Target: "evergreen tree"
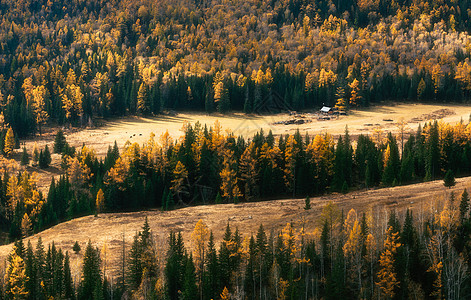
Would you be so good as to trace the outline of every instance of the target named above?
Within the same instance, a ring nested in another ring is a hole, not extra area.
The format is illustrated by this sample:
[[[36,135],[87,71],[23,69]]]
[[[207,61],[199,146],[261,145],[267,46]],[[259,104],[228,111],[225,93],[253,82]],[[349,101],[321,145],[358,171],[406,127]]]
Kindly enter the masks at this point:
[[[452,170],[448,170],[446,174],[445,173],[444,182],[444,186],[450,188],[456,184],[454,174]]]
[[[67,142],[63,132],[61,129],[59,129],[55,136],[54,144],[53,149],[54,153],[58,153],[58,154],[62,153],[67,145]]]
[[[89,241],[85,250],[83,258],[82,269],[82,275],[78,293],[78,299],[102,299],[102,283],[100,263],[100,257],[98,249],[94,249],[90,241]]]
[[[79,241],[76,241],[73,246],[73,251],[77,254],[80,252],[81,248],[78,242]]]
[[[435,121],[434,123],[429,125],[428,132],[428,138],[426,141],[425,166],[425,180],[434,180],[440,173],[440,165],[439,167],[440,159],[439,138],[439,134],[438,123]]]
[[[469,196],[466,188],[463,192],[462,194],[460,203],[459,208],[459,210],[460,220],[462,224],[464,220],[469,218],[469,204],[470,206],[469,199],[470,201]]]
[[[176,234],[171,232],[169,240],[169,248],[167,254],[167,262],[165,268],[166,286],[166,290],[167,296],[171,299],[179,299],[179,291],[183,291],[184,275],[186,267],[185,262],[185,251],[184,247],[183,240],[181,233]]]
[[[194,300],[198,299],[198,291],[196,283],[195,267],[193,261],[192,257],[191,255],[186,257],[185,271],[184,276],[182,295],[182,299],[189,300]]]
[[[64,298],[67,299],[74,299],[75,296],[74,293],[73,281],[71,273],[70,265],[70,261],[68,251],[67,251],[65,256],[64,263],[63,271],[64,273],[63,279],[64,293]]]
[[[311,205],[309,196],[307,196],[305,200],[305,205],[304,209],[307,210],[311,209]]]
[[[39,167],[43,169],[48,168],[51,162],[51,155],[49,151],[48,147],[46,144],[44,151],[42,149],[39,155]]]
[[[25,146],[24,145],[23,150],[20,163],[22,166],[26,166],[29,165],[29,159],[30,161],[29,155],[27,151]]]
[[[387,147],[384,154],[384,167],[383,176],[382,180],[384,185],[390,186],[396,181],[397,183],[399,178],[398,178],[400,170],[400,161],[399,152],[396,140],[390,132],[388,135],[388,140]]]
[[[219,264],[217,254],[215,247],[214,238],[212,231],[210,234],[206,258],[206,270],[204,280],[204,289],[203,294],[209,299],[215,299],[219,290]]]
[[[130,251],[128,255],[127,270],[127,281],[131,290],[137,290],[137,289],[141,283],[143,270],[141,257],[142,255],[142,250],[141,245],[139,239],[139,235],[137,232],[134,237],[132,245]]]

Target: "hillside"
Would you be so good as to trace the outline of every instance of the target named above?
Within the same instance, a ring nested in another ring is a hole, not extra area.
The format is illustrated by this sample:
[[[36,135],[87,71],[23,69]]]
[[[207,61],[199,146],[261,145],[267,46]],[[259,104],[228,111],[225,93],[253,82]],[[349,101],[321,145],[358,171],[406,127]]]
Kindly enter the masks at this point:
[[[34,244],[40,236],[45,244],[53,243],[65,251],[71,252],[72,275],[79,279],[83,250],[79,255],[73,254],[72,247],[77,240],[83,249],[89,240],[101,250],[105,242],[109,250],[109,267],[113,276],[118,274],[123,233],[125,234],[126,246],[128,251],[135,232],[139,231],[147,217],[158,248],[166,247],[169,231],[181,231],[186,244],[191,248],[190,235],[196,223],[202,219],[214,233],[216,241],[221,240],[225,226],[229,222],[232,228],[238,227],[243,233],[255,233],[261,223],[269,233],[272,229],[276,234],[289,222],[294,223],[296,228],[304,219],[307,232],[312,232],[319,227],[318,218],[324,205],[330,201],[338,205],[343,211],[345,215],[352,207],[359,212],[371,213],[375,224],[381,224],[387,221],[387,212],[392,209],[400,213],[407,208],[411,208],[418,214],[443,205],[443,201],[452,191],[458,196],[466,187],[469,191],[471,187],[471,177],[457,179],[457,185],[450,189],[444,188],[442,180],[416,184],[400,187],[357,191],[345,195],[335,194],[311,198],[312,210],[304,211],[304,199],[291,199],[249,203],[210,205],[184,208],[164,212],[157,210],[123,213],[100,214],[98,217],[90,216],[79,218],[60,224],[26,239]],[[12,249],[12,244],[0,246],[0,257],[5,258]],[[159,250],[160,256],[165,253]]]
[[[9,124],[20,137],[41,133],[44,124],[56,124],[81,127],[93,124],[97,117],[140,115],[149,116],[175,111],[266,113],[319,107],[324,104],[335,105],[341,110],[356,107],[363,107],[386,100],[465,102],[470,98],[470,66],[469,1],[315,1],[244,1],[130,0],[112,1],[7,1],[0,3],[2,18],[0,25],[0,111],[3,115],[2,125]]]

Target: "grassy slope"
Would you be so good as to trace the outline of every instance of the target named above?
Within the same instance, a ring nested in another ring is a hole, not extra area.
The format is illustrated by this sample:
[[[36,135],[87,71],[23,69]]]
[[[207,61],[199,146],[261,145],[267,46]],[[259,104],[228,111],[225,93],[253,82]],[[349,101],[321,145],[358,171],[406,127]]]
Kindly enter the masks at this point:
[[[304,218],[307,231],[312,233],[319,224],[319,216],[324,205],[329,201],[336,202],[346,215],[351,208],[361,211],[371,212],[373,218],[380,222],[386,220],[388,210],[395,209],[400,212],[409,207],[419,212],[430,209],[440,204],[450,191],[455,191],[455,195],[459,195],[463,189],[471,187],[471,177],[458,179],[455,187],[451,189],[444,188],[442,180],[399,187],[353,192],[346,195],[336,194],[312,198],[311,203],[312,209],[308,211],[304,210],[304,199],[295,199],[279,200],[251,203],[211,205],[184,208],[168,212],[162,212],[157,210],[128,213],[118,213],[102,214],[97,217],[89,216],[80,218],[63,223],[28,238],[35,245],[39,236],[46,245],[54,241],[56,245],[66,251],[72,252],[72,247],[75,241],[79,242],[82,247],[82,252],[78,255],[71,253],[72,276],[80,277],[80,267],[83,251],[88,240],[100,248],[106,243],[109,249],[108,259],[108,269],[112,274],[116,275],[118,271],[122,237],[124,232],[128,249],[135,232],[140,229],[147,215],[158,249],[165,247],[169,231],[181,231],[187,246],[191,246],[190,235],[197,221],[201,218],[214,233],[217,241],[221,240],[226,223],[230,222],[232,228],[238,227],[244,235],[255,233],[261,223],[269,233],[273,229],[276,233],[288,222],[294,222],[297,229]],[[0,257],[5,258],[11,250],[12,245],[0,246]]]

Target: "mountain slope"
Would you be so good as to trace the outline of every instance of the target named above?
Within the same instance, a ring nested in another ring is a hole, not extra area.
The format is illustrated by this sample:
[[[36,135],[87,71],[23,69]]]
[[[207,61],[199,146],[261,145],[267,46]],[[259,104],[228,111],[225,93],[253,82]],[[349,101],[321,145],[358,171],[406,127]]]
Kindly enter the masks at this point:
[[[189,207],[167,212],[163,212],[156,210],[126,213],[119,213],[101,214],[97,217],[89,216],[76,219],[60,224],[26,239],[35,245],[40,236],[45,245],[53,242],[64,251],[72,252],[71,257],[72,275],[79,279],[83,252],[74,255],[71,248],[77,240],[83,249],[89,240],[101,250],[105,242],[108,248],[107,261],[108,269],[114,277],[119,273],[120,254],[122,249],[123,232],[125,235],[126,245],[128,250],[134,234],[142,227],[145,217],[147,217],[158,247],[165,247],[169,231],[181,231],[187,247],[191,247],[190,236],[197,221],[201,218],[214,233],[216,242],[221,239],[225,227],[228,221],[232,228],[238,227],[243,235],[255,233],[261,223],[268,233],[272,230],[276,233],[288,222],[295,222],[295,228],[299,228],[300,221],[305,220],[306,232],[312,232],[318,225],[318,219],[324,205],[330,201],[336,203],[346,214],[352,207],[358,211],[370,212],[378,222],[386,221],[387,211],[394,209],[400,212],[407,208],[411,208],[417,211],[426,210],[441,203],[453,190],[456,196],[462,193],[462,189],[471,187],[471,177],[457,179],[455,188],[445,189],[441,180],[399,187],[371,190],[364,190],[350,193],[346,195],[336,194],[318,197],[311,199],[311,210],[304,210],[304,199],[295,199],[279,200],[251,203],[213,205]],[[13,244],[0,246],[0,257],[5,258],[11,250]]]

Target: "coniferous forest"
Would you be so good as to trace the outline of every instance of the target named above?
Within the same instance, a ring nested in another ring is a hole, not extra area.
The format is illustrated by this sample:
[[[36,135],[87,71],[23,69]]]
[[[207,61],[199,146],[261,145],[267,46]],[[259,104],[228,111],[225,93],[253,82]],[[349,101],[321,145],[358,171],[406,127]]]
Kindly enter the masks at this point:
[[[261,113],[266,102],[282,102],[278,109],[298,110],[320,107],[323,103],[343,107],[367,106],[371,103],[387,100],[458,102],[469,101],[471,83],[469,1],[401,1],[378,0],[312,1],[296,0],[282,1],[158,0],[82,1],[2,0],[0,4],[0,109],[3,125],[11,126],[19,137],[41,133],[43,126],[48,123],[72,126],[92,125],[95,118],[128,115],[148,115],[177,110],[214,112],[243,111],[247,113]]]
[[[236,136],[217,122],[212,126],[185,123],[180,139],[165,133],[160,136],[151,135],[145,144],[126,143],[123,149],[110,145],[106,157],[99,157],[91,146],[71,147],[61,129],[56,134],[53,147],[21,149],[20,165],[47,170],[53,153],[61,156],[60,175],[52,179],[47,192],[38,187],[36,174],[25,170],[19,173],[12,162],[22,139],[40,135],[54,127],[85,128],[115,116],[160,116],[182,111],[259,114],[316,109],[325,104],[342,111],[390,100],[417,103],[469,103],[471,93],[471,2],[467,0],[315,0],[193,0],[86,0],[0,0],[0,145],[2,173],[0,177],[0,230],[6,242],[15,242],[0,279],[0,299],[420,299],[471,299],[471,226],[469,194],[465,188],[459,196],[448,192],[441,203],[429,211],[390,211],[383,217],[366,212],[342,211],[333,203],[325,204],[314,232],[305,231],[305,224],[288,224],[281,231],[265,230],[263,223],[255,234],[227,225],[222,239],[218,241],[202,219],[195,226],[189,245],[179,232],[171,232],[165,245],[157,245],[147,219],[130,246],[123,241],[118,275],[111,272],[102,251],[91,242],[65,249],[23,239],[66,220],[86,215],[152,209],[171,210],[191,205],[250,202],[284,198],[305,198],[305,211],[311,210],[309,197],[357,190],[386,187],[443,179],[446,188],[455,185],[455,177],[471,175],[471,124],[467,119],[452,125],[438,120],[422,125],[412,134],[406,134],[405,123],[399,123],[399,136],[378,130],[369,135],[350,136],[347,126],[339,138],[329,135],[275,134],[261,130],[252,137]],[[81,278],[72,278],[70,255],[83,255]]]

